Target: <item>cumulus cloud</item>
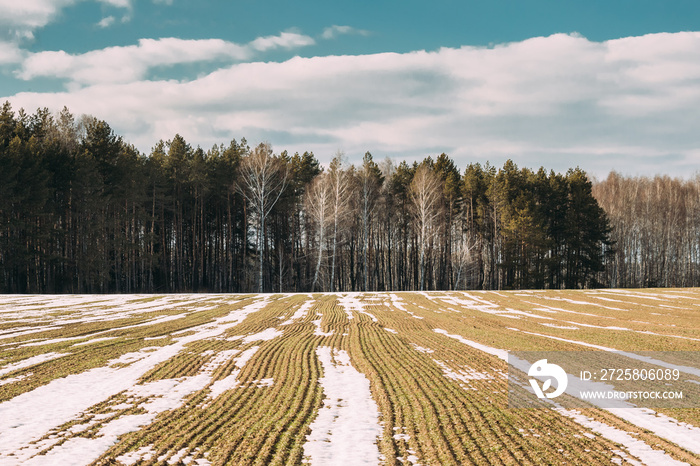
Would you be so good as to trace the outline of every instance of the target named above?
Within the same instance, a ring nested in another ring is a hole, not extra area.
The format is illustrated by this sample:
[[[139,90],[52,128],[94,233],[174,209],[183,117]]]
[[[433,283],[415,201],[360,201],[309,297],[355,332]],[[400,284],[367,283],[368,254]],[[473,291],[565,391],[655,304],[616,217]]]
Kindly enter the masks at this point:
[[[252,49],[259,51],[266,51],[279,48],[289,49],[312,45],[316,42],[311,37],[293,32],[284,32],[276,36],[270,36],[257,38],[249,44]]]
[[[0,11],[2,11],[2,15],[0,15],[0,25],[13,36],[20,37],[31,37],[33,32],[37,28],[42,27],[49,23],[62,9],[75,3],[78,0],[25,0],[21,1],[11,0],[0,0]]]
[[[684,32],[593,42],[576,35],[559,34],[486,48],[472,47],[371,55],[294,58],[281,63],[237,63],[189,82],[103,81],[99,84],[57,94],[25,93],[9,97],[15,108],[51,107],[58,110],[67,104],[75,113],[87,113],[106,119],[119,133],[146,152],[159,138],[168,139],[178,132],[192,143],[206,146],[245,136],[250,142],[268,140],[279,150],[301,151],[312,150],[324,161],[339,149],[358,158],[368,149],[378,158],[385,156],[412,159],[447,151],[462,167],[468,162],[489,160],[497,165],[512,157],[519,165],[563,170],[576,165],[603,177],[611,168],[627,173],[665,173],[689,176],[700,163],[700,136],[695,123],[700,120],[700,56],[700,33]],[[54,64],[46,64],[46,69],[71,69],[58,54]],[[157,50],[149,59],[159,56],[164,44],[153,44]],[[174,46],[171,55],[183,53]]]
[[[369,35],[369,31],[354,28],[350,26],[344,25],[346,26],[333,25],[333,26],[325,28],[321,35],[322,38],[327,39],[331,39],[336,37],[340,35],[350,34]]]
[[[156,67],[221,60],[237,61],[250,59],[257,52],[262,52],[277,48],[289,49],[312,44],[314,39],[297,33],[284,32],[279,35],[259,38],[248,44],[241,45],[219,39],[187,40],[175,38],[151,39],[140,39],[138,45],[113,47],[74,55],[61,51],[46,51],[33,54],[26,59],[17,74],[19,78],[26,80],[43,77],[66,78],[72,86],[108,83],[123,83],[137,81],[145,78],[149,69]]]
[[[33,37],[33,32],[37,29],[45,26],[54,20],[64,8],[71,6],[82,0],[0,0],[0,27],[4,28],[10,35],[16,38],[29,38]],[[130,10],[132,6],[131,0],[96,0],[100,3],[106,4],[115,7]]]
[[[107,28],[111,26],[115,21],[115,17],[113,16],[107,16],[97,23],[97,26],[101,28]]]
[[[23,58],[23,54],[20,50],[15,43],[7,42],[0,40],[0,64],[11,64],[20,62]]]
[[[226,58],[242,59],[247,57],[247,51],[238,45],[218,39],[202,40],[185,40],[173,38],[157,39],[141,39],[138,45],[121,47],[111,47],[74,56],[63,51],[49,51],[32,54],[24,62],[18,76],[26,80],[44,76],[70,79],[72,83],[85,84],[114,83],[136,81],[144,77],[148,69],[152,67]]]

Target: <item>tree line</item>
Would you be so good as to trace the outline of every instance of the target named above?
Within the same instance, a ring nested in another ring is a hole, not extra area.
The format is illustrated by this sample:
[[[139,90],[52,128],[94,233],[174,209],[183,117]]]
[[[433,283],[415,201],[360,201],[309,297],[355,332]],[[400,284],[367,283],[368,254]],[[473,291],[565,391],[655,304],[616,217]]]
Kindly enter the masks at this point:
[[[612,230],[611,238],[615,243],[615,251],[608,259],[602,280],[613,287],[677,287],[700,286],[700,174],[686,180],[666,176],[644,177],[625,177],[613,172],[604,180],[593,185],[593,194],[607,214]]]
[[[697,263],[697,238],[683,237],[694,254],[690,259],[677,247],[661,256],[656,249],[644,258],[644,272],[638,272],[637,257],[646,237],[629,240],[619,234],[627,228],[616,193],[608,194],[611,179],[594,186],[581,169],[571,169],[565,174],[520,168],[510,160],[501,168],[473,163],[460,170],[446,153],[411,164],[388,159],[377,163],[368,151],[359,165],[349,165],[339,152],[325,169],[311,152],[275,154],[268,143],[250,147],[245,139],[204,149],[192,146],[179,135],[157,144],[145,155],[116,135],[107,122],[86,115],[77,119],[65,108],[56,115],[43,108],[30,115],[5,103],[0,114],[0,293],[44,293],[169,292],[192,291],[233,292],[557,288],[577,288],[610,285],[672,285],[677,276],[665,276],[663,263],[682,256],[689,270]],[[676,230],[664,232],[669,243],[678,240]],[[647,278],[660,273],[653,283]]]

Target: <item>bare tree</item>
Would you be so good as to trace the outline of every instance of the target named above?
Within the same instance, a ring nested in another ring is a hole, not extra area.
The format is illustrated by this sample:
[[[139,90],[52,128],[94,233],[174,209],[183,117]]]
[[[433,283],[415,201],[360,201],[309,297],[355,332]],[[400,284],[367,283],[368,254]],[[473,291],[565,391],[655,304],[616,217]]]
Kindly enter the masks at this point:
[[[419,263],[419,281],[421,292],[425,287],[425,273],[426,249],[439,232],[439,220],[441,212],[441,185],[439,177],[427,166],[421,165],[416,171],[410,187],[410,197],[413,205],[415,226],[418,237],[420,258]]]
[[[615,254],[607,260],[605,281],[612,286],[627,287],[672,286],[687,286],[697,283],[695,278],[699,252],[698,245],[698,179],[691,180],[675,179],[665,176],[628,178],[613,172],[604,180],[595,184],[593,193],[601,206],[605,209],[612,227],[612,238],[615,242]]]
[[[468,274],[466,270],[471,264],[472,268],[475,264],[474,252],[478,250],[478,244],[470,234],[464,234],[459,240],[452,256],[453,268],[457,272],[454,281],[453,289],[458,289],[463,276]],[[466,289],[466,285],[462,287]]]
[[[283,159],[272,155],[272,150],[269,143],[261,143],[243,160],[240,170],[241,183],[238,188],[251,207],[256,216],[257,224],[257,238],[259,258],[259,292],[263,293],[263,270],[265,239],[265,222],[272,209],[287,186],[288,178],[288,169]]]
[[[328,180],[330,184],[332,205],[331,211],[333,227],[332,238],[332,254],[330,284],[330,292],[335,291],[335,271],[338,241],[338,232],[342,223],[350,212],[351,188],[350,179],[351,181],[350,172],[343,168],[343,153],[339,151],[331,162],[328,173]]]
[[[306,193],[306,197],[305,201],[307,214],[317,229],[318,241],[318,248],[316,265],[311,290],[315,290],[318,282],[323,258],[323,254],[324,242],[326,241],[327,231],[333,219],[331,213],[332,207],[331,202],[332,192],[327,173],[322,173],[315,178],[312,182]]]

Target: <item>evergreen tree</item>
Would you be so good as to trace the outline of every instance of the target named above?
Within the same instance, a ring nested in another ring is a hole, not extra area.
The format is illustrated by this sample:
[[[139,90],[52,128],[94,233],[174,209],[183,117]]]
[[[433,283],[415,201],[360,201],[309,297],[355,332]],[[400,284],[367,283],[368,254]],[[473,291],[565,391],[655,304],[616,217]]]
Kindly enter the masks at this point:
[[[146,157],[116,134],[106,122],[90,116],[76,120],[66,107],[56,115],[43,108],[30,115],[5,103],[0,111],[0,292],[74,292],[274,291],[485,288],[579,288],[606,284],[646,286],[696,284],[700,276],[698,244],[698,180],[683,182],[662,177],[629,179],[614,175],[594,186],[581,169],[571,169],[564,175],[539,169],[536,173],[508,161],[500,170],[490,165],[469,164],[462,173],[445,153],[413,163],[384,161],[379,167],[368,151],[359,166],[345,165],[338,156],[324,173],[313,153],[273,155],[268,144],[250,149],[245,138],[206,150],[192,147],[181,135],[157,143]]]

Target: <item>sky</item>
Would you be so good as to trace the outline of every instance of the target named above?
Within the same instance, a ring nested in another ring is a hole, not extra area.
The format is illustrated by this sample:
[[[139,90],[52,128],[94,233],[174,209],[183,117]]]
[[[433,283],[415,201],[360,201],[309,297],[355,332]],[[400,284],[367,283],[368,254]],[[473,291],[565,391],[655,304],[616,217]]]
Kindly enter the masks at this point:
[[[496,0],[372,1],[198,0],[0,0],[0,99],[31,113],[44,106],[57,113],[66,105],[76,116],[88,114],[108,122],[115,132],[147,155],[158,141],[182,135],[191,146],[206,149],[245,137],[250,145],[269,141],[276,153],[312,151],[324,165],[340,150],[354,164],[369,150],[376,160],[412,161],[446,152],[461,169],[474,162],[499,166],[511,158],[518,166],[561,171],[578,166],[599,179],[614,170],[626,175],[694,176],[700,169],[700,2],[693,0],[586,0]]]

